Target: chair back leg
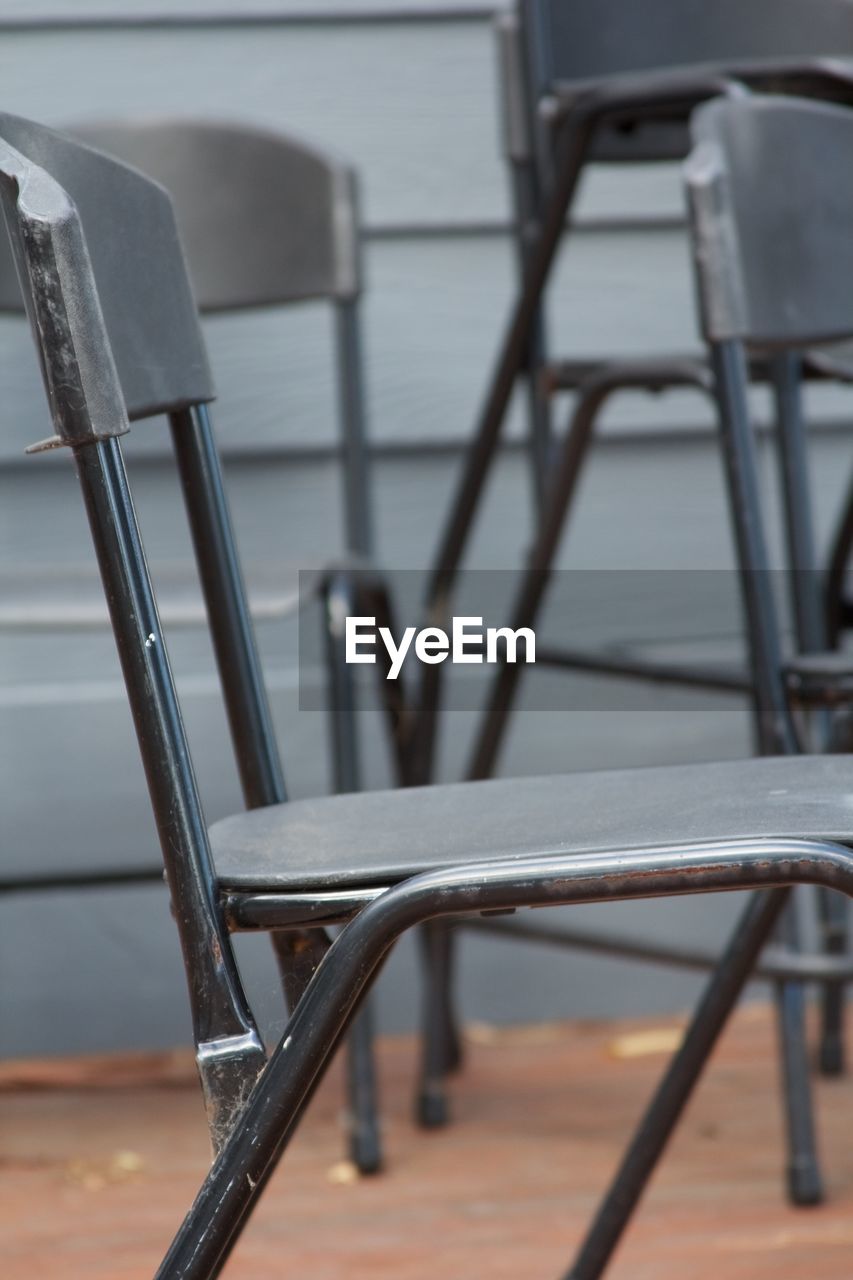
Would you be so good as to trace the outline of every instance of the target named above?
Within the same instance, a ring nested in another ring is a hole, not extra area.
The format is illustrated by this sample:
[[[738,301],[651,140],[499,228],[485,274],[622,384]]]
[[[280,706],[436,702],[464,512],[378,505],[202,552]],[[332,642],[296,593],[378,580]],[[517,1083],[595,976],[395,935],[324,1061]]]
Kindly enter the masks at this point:
[[[182,718],[118,441],[114,439],[74,447],[75,459],[139,741],[185,965],[198,1063],[214,1150],[221,1148],[267,1060],[242,987],[229,937],[220,909],[211,853]]]

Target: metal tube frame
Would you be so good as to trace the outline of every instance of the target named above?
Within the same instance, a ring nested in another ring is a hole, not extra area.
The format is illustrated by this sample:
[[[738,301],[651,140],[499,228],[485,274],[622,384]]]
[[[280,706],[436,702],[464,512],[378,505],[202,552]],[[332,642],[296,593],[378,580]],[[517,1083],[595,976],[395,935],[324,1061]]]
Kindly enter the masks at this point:
[[[287,798],[283,773],[241,573],[218,453],[206,406],[197,406],[170,415],[171,434],[227,712],[235,758],[247,807],[252,808],[284,802]]]
[[[369,495],[370,491],[370,470],[365,421],[363,373],[359,305],[358,297],[337,300],[333,308],[336,338],[338,406],[341,428],[342,470],[346,527],[346,542],[348,550],[366,558],[373,554],[374,542]]]
[[[288,797],[238,557],[219,456],[206,406],[196,406],[170,414],[170,428],[228,717],[235,758],[247,808],[283,803]],[[330,684],[333,765],[336,790],[355,790],[359,786],[358,759],[351,672],[341,658],[342,624],[353,588],[351,575],[344,571],[327,579],[322,591]],[[350,1089],[350,1143],[353,1157],[361,1172],[375,1172],[381,1165],[375,1109],[363,1110],[375,1097],[375,1083],[369,1041],[369,1020],[353,1027],[353,1041],[348,1050],[351,1060],[347,1078]],[[291,981],[300,989],[299,974],[318,965],[329,944],[319,930],[293,929],[274,933],[272,941],[288,1000],[292,1000]]]
[[[146,774],[187,975],[197,1060],[214,1148],[220,1148],[247,1095],[265,1065],[266,1055],[241,983],[222,914],[209,844],[186,736],[118,440],[113,438],[75,445],[73,449]]]
[[[797,649],[802,654],[827,651],[828,646],[826,621],[817,566],[805,426],[802,408],[802,359],[794,352],[785,352],[772,356],[770,370],[776,405],[776,438],[785,518],[784,523]],[[822,985],[819,1066],[824,1075],[837,1076],[843,1072],[845,1051],[843,1030],[845,990],[837,984]],[[818,889],[818,916],[823,950],[830,956],[845,956],[849,944],[846,902]],[[818,738],[820,750],[832,749],[833,734],[832,713],[823,707],[810,712],[807,727]]]
[[[853,546],[853,478],[851,478],[841,510],[841,515],[832,541],[824,591],[825,601],[824,605],[829,639],[833,646],[837,646],[841,633],[853,624],[853,604],[845,591],[845,580]]]
[[[823,842],[783,841],[740,841],[580,856],[562,854],[505,862],[487,863],[420,875],[377,894],[341,932],[308,985],[262,1075],[241,1112],[157,1274],[157,1280],[209,1280],[222,1268],[271,1172],[292,1135],[298,1119],[373,974],[390,947],[405,930],[432,919],[477,911],[767,887],[776,891],[750,896],[746,920],[733,946],[728,987],[709,1015],[695,1021],[704,1028],[704,1044],[693,1044],[689,1071],[683,1071],[683,1052],[675,1057],[680,1066],[679,1112],[709,1054],[708,1038],[715,1040],[787,898],[787,885],[815,882],[853,895],[853,852],[842,846]],[[574,1270],[575,1278],[600,1273]],[[678,1116],[670,1113],[668,1131]]]
[[[520,920],[477,918],[457,922],[454,927],[561,949],[575,950],[641,962],[646,964],[705,972],[714,970],[720,962],[721,954],[682,944],[658,944],[616,933],[528,924]],[[818,983],[842,987],[853,980],[853,958],[846,953],[807,954],[772,944],[765,948],[752,973],[752,980],[770,982],[785,980]],[[248,904],[235,905],[239,916]]]
[[[322,591],[331,713],[330,719],[334,790],[337,794],[360,790],[361,784],[356,717],[356,700],[353,668],[346,663],[344,620],[356,611],[357,582],[351,569],[329,574]],[[373,1015],[367,999],[359,1013],[353,1020],[347,1039],[346,1067],[348,1143],[352,1160],[362,1174],[374,1174],[382,1168],[382,1159],[377,1103],[377,1086],[373,1046]],[[288,934],[273,934],[276,947],[283,946]]]

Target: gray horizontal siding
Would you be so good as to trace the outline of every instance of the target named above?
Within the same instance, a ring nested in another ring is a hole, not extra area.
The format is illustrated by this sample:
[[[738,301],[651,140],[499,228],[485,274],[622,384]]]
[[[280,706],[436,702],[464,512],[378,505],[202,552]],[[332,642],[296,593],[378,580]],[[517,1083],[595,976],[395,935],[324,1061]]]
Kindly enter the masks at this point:
[[[108,111],[116,115],[174,111],[213,116],[233,114],[236,95],[240,117],[298,131],[349,156],[361,173],[368,229],[366,326],[371,432],[378,443],[463,441],[471,430],[515,284],[512,250],[506,236],[471,239],[466,230],[507,219],[506,186],[497,140],[493,46],[488,22],[458,26],[412,27],[281,28],[270,32],[165,32],[14,35],[0,41],[4,108],[59,123]],[[680,209],[677,168],[657,166],[594,172],[585,185],[578,214],[588,219],[631,217],[631,231],[587,233],[575,239],[558,272],[550,303],[554,348],[577,354],[691,347],[697,342],[684,236],[679,231],[637,228],[637,219],[669,218]],[[222,401],[218,417],[223,440],[234,447],[328,445],[334,440],[333,397],[328,368],[328,323],[316,309],[303,308],[289,315],[217,320],[208,326]],[[44,434],[26,337],[15,340],[4,321],[0,368],[9,406],[0,443],[0,457],[18,455],[21,445]],[[618,431],[711,424],[708,410],[694,394],[620,397],[608,412],[606,422]],[[850,395],[831,393],[815,403],[818,414],[845,419]],[[452,231],[438,241],[416,232],[431,225]],[[383,240],[380,233],[408,229],[403,239]]]
[[[368,289],[364,317],[370,435],[377,444],[463,444],[473,429],[512,293],[515,272],[509,246],[498,240],[443,239],[437,242],[371,244],[367,258]],[[219,398],[214,418],[226,448],[328,448],[337,439],[331,326],[327,310],[317,305],[281,312],[218,318],[206,322]],[[555,349],[588,356],[609,349],[636,355],[653,349],[698,350],[686,250],[681,234],[661,231],[644,235],[586,235],[563,256],[549,300],[550,328]],[[6,403],[0,440],[0,459],[18,459],[25,445],[49,433],[32,346],[22,323],[8,318],[0,320],[0,372]],[[657,396],[623,394],[611,400],[602,422],[603,431],[642,432],[712,426],[712,412],[704,397],[687,391]],[[853,396],[847,388],[820,388],[809,392],[812,417],[847,422],[853,415]],[[144,424],[132,429],[135,443],[140,449],[159,448],[163,434]],[[524,422],[520,402],[509,425],[517,436]],[[767,417],[766,397],[754,398],[760,416]],[[51,464],[35,457],[28,468]]]
[[[0,7],[0,20],[17,20],[23,23],[111,21],[139,18],[163,22],[184,16],[202,21],[215,21],[222,18],[257,16],[285,24],[310,22],[312,18],[343,18],[355,22],[372,22],[380,19],[383,23],[418,21],[426,19],[444,22],[458,18],[464,20],[488,20],[496,6],[492,0],[464,0],[460,2],[436,0],[259,0],[244,4],[236,0],[193,0],[171,5],[152,0],[84,0],[5,0]]]
[[[500,160],[493,37],[488,23],[459,26],[285,28],[269,31],[175,31],[26,33],[5,35],[0,46],[4,109],[57,124],[89,115],[188,112],[208,116],[234,116],[301,133],[349,158],[362,175],[367,226],[492,220],[508,214],[504,171]],[[654,167],[646,173],[611,171],[590,184],[579,212],[593,217],[616,213],[667,215],[681,211],[677,181],[663,181]]]
[[[361,171],[367,223],[365,330],[371,434],[385,450],[374,468],[379,544],[385,562],[407,569],[428,564],[515,284],[504,176],[499,153],[492,35],[486,9],[472,22],[407,22],[428,0],[257,1],[251,8],[321,15],[345,8],[353,20],[343,25],[275,25],[263,30],[2,32],[2,19],[99,15],[120,20],[157,13],[156,0],[93,0],[88,4],[10,0],[0,4],[2,108],[58,123],[87,116],[169,112],[240,117],[303,134],[346,155]],[[58,635],[0,636],[0,827],[4,871],[135,864],[156,857],[153,828],[111,638]],[[171,1042],[188,1034],[176,940],[162,891],[0,899],[0,974],[0,1054]],[[291,313],[215,320],[206,324],[221,396],[215,417],[226,448],[239,541],[248,564],[309,561],[340,544],[337,477],[329,452],[335,437],[328,317],[308,306]],[[624,398],[606,416],[613,440],[594,456],[562,563],[576,567],[720,567],[730,560],[716,450],[702,430],[676,444],[637,438],[637,432],[711,427],[709,409],[694,395]],[[578,209],[586,228],[563,257],[548,306],[555,345],[569,353],[693,346],[696,336],[684,238],[670,225],[682,209],[676,169],[637,168],[590,173]],[[46,434],[34,356],[19,325],[0,320],[0,563],[21,568],[89,562],[88,539],[68,457],[21,459],[23,445]],[[530,772],[743,754],[749,747],[745,713],[728,702],[684,712],[656,693],[630,711],[543,713],[541,686],[516,725],[502,765],[506,772]],[[676,1008],[693,993],[689,981],[590,961],[550,962],[513,948],[510,972],[499,944],[471,941],[464,976],[466,1007],[477,1016],[534,1017]],[[209,647],[197,631],[169,638],[210,817],[239,804]],[[324,718],[297,708],[295,627],[264,625],[260,636],[293,795],[328,789]],[[129,449],[149,553],[154,563],[189,556],[183,520],[165,461],[162,425],[134,428]],[[473,543],[470,562],[499,569],[518,565],[529,535],[527,477],[517,452],[500,461]],[[650,935],[719,938],[733,905],[707,901],[604,913]],[[825,540],[849,467],[848,440],[840,432],[815,441],[821,536]],[[385,1025],[411,1023],[413,959],[406,948],[383,979]],[[444,721],[443,775],[459,777],[470,739],[472,715],[456,711]],[[601,639],[596,618],[577,619],[558,596],[542,622],[550,638]],[[280,1005],[268,954],[259,944],[246,944],[247,973],[273,1019]],[[377,724],[365,717],[367,781],[378,786],[390,776]],[[814,397],[814,416],[846,420],[850,397],[833,390]],[[210,15],[231,7],[227,0],[189,0],[167,11]],[[446,452],[405,457],[406,447],[444,445]],[[385,6],[389,22],[360,22]],[[772,485],[772,458],[764,457],[764,480]],[[700,612],[691,625],[714,630]]]

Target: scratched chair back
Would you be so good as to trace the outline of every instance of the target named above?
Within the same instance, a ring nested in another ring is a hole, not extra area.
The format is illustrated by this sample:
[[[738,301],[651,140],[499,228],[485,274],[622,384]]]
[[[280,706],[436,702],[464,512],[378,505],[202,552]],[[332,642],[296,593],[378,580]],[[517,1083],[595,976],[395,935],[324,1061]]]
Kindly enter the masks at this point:
[[[45,184],[37,175],[41,168],[71,197],[87,230],[91,264],[127,415],[131,420],[210,401],[214,396],[213,384],[172,216],[164,216],[164,195],[155,186],[129,171],[113,193],[113,167],[94,151],[71,147],[63,136],[11,115],[0,113],[0,137],[29,161],[28,182]],[[20,311],[24,303],[8,237],[0,237],[0,310]],[[78,352],[78,370],[89,395],[98,395],[98,369],[90,366],[85,350]],[[116,236],[112,228],[118,222],[139,228],[134,239]],[[68,397],[62,411],[72,415],[75,411]],[[28,194],[22,187],[20,198],[25,202]],[[111,200],[104,200],[105,186]]]

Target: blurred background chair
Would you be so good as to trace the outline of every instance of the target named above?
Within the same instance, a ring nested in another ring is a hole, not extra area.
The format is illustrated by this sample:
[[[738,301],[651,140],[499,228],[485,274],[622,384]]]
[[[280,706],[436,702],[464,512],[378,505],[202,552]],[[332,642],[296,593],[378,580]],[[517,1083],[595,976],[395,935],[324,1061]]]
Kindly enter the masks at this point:
[[[548,193],[555,178],[555,144],[567,111],[587,93],[617,86],[621,77],[637,77],[635,101],[613,120],[603,122],[582,160],[582,169],[591,164],[644,164],[678,159],[686,153],[684,112],[654,109],[651,98],[668,77],[726,70],[745,79],[766,79],[770,61],[778,66],[778,81],[767,80],[768,87],[813,92],[818,96],[849,98],[842,68],[831,63],[853,53],[853,21],[849,0],[822,0],[810,5],[802,0],[748,0],[743,4],[724,2],[707,11],[691,0],[661,0],[641,15],[616,0],[603,6],[567,5],[557,0],[522,0],[497,18],[498,74],[502,105],[502,146],[509,176],[520,275],[541,229]],[[600,361],[549,358],[544,306],[539,305],[526,360],[531,451],[535,495],[542,502],[553,457],[552,401],[556,395],[581,389]],[[696,350],[664,354],[646,366],[626,360],[623,387],[655,393],[683,384],[684,361],[696,360]],[[853,377],[853,357],[845,361],[838,352],[805,363],[809,377]],[[758,359],[751,366],[752,377],[768,381],[768,370]],[[619,366],[619,353],[602,353],[601,361]],[[804,59],[821,58],[808,70]],[[570,231],[571,208],[565,230]]]
[[[157,1275],[209,1280],[220,1273],[375,971],[401,933],[434,915],[761,886],[770,891],[752,894],[729,955],[726,994],[698,1018],[675,1060],[691,1059],[669,1101],[671,1128],[795,882],[821,884],[853,895],[852,830],[847,800],[849,760],[823,757],[644,770],[367,793],[267,805],[233,815],[207,830],[120,442],[134,421],[166,412],[233,728],[235,707],[257,725],[245,745],[259,772],[281,773],[207,405],[214,394],[172,210],[164,191],[134,171],[26,120],[0,118],[0,194],[41,364],[55,434],[33,448],[72,450],[146,774],[184,960],[198,1066],[216,1158]],[[276,1049],[268,1058],[243,989],[230,938],[234,929],[314,931],[318,922],[349,922],[312,974],[304,969],[298,1003]],[[602,796],[613,822],[601,830]],[[763,644],[775,633],[769,624],[757,631]],[[702,1053],[691,1039],[701,1026]],[[247,763],[234,734],[241,771]]]
[[[719,99],[701,106],[691,118],[692,149],[684,165],[701,328],[708,346],[727,444],[726,457],[732,488],[754,487],[753,499],[743,494],[742,510],[759,512],[754,427],[748,396],[748,355],[757,352],[789,368],[789,430],[800,430],[801,361],[811,344],[847,340],[853,335],[853,238],[850,234],[853,191],[848,160],[853,153],[853,114],[828,104],[760,95],[725,101]],[[666,1095],[678,1064],[676,1058],[640,1125],[569,1274],[573,1280],[592,1280],[603,1272],[667,1138]],[[773,606],[763,520],[742,521],[741,548],[764,583],[747,603],[749,634],[768,624]],[[807,685],[812,674],[817,703],[822,701],[819,664],[808,657],[794,661],[795,682]],[[837,656],[833,676],[847,672],[848,688],[853,659]],[[780,717],[786,714],[784,691],[776,685]]]
[[[279,620],[320,601],[326,638],[333,780],[336,791],[356,790],[360,783],[354,688],[342,652],[342,620],[360,598],[381,611],[382,588],[368,566],[372,539],[359,308],[362,287],[357,182],[352,168],[297,139],[253,127],[165,118],[138,122],[85,122],[71,129],[85,143],[117,156],[167,187],[174,201],[198,306],[206,314],[284,306],[315,300],[328,301],[333,315],[345,548],[323,547],[311,566],[288,559],[286,514],[270,562],[252,576],[249,599],[255,620]],[[2,582],[0,628],[74,630],[108,627],[108,617],[99,581],[92,571],[47,573]],[[348,1044],[348,1125],[351,1156],[363,1173],[381,1168],[370,1008],[367,1004],[352,1030]],[[172,564],[161,575],[163,621],[172,628],[205,626],[207,614],[192,565]],[[280,777],[255,767],[249,744],[257,730],[235,706],[231,713],[246,805],[277,803],[284,797]],[[161,877],[160,867],[40,877],[8,884],[17,891],[135,883]],[[272,934],[286,994],[292,1000],[300,945],[287,934]],[[0,284],[0,308],[20,311],[21,294],[7,254]]]
[[[555,0],[521,0],[514,11],[500,16],[497,26],[504,109],[504,151],[510,173],[518,257],[522,269],[540,240],[548,200],[555,182],[558,135],[572,130],[574,110],[586,94],[626,93],[630,101],[609,119],[607,111],[579,154],[573,179],[579,179],[588,163],[641,163],[671,160],[686,153],[685,101],[671,101],[672,84],[683,84],[687,99],[703,75],[721,74],[782,90],[811,90],[816,96],[851,101],[853,68],[807,55],[853,53],[853,6],[846,0],[811,5],[797,0],[752,0],[742,5],[719,4],[710,9],[676,0],[663,0],[641,16],[619,3],[587,13],[582,5],[564,5]],[[534,293],[535,314],[526,359],[532,463],[540,505],[548,498],[558,456],[551,426],[551,399],[559,392],[577,393],[593,402],[583,410],[592,419],[584,436],[569,432],[559,450],[563,461],[571,449],[577,454],[570,484],[562,492],[562,519],[567,519],[598,415],[614,394],[627,389],[654,392],[687,386],[709,394],[708,370],[699,352],[662,353],[646,360],[603,354],[600,360],[548,360],[542,281]],[[789,439],[782,425],[778,435],[790,568],[815,574],[815,555],[810,539],[798,540],[808,522],[807,500],[795,481],[798,459],[787,458]],[[561,666],[643,678],[644,662],[546,647],[539,660]],[[648,664],[648,679],[678,680],[728,692],[738,684],[734,672]],[[802,650],[826,648],[820,599],[792,600],[792,612]],[[473,773],[488,773],[494,765],[509,709],[493,707],[474,752]],[[853,360],[843,348],[804,355],[804,370],[809,377],[853,379]],[[784,419],[784,379],[778,367],[754,356],[750,366],[752,377],[773,384],[779,418]],[[671,99],[654,105],[656,91]]]
[[[853,102],[853,71],[835,58],[853,45],[853,6],[847,0],[729,3],[711,6],[666,0],[640,11],[620,3],[584,6],[549,0],[521,0],[515,12],[502,16],[498,24],[506,151],[511,173],[521,287],[435,563],[427,609],[434,614],[445,612],[515,383],[526,375],[532,475],[539,525],[511,622],[513,627],[533,625],[600,412],[621,390],[659,392],[687,386],[715,398],[716,384],[701,352],[575,360],[548,359],[543,299],[582,174],[590,161],[623,163],[673,160],[686,154],[689,111],[704,98],[761,87]],[[751,375],[771,385],[777,414],[791,611],[800,653],[824,654],[827,644],[821,584],[818,580],[805,474],[804,440],[791,408],[791,366],[759,355],[751,358]],[[539,643],[536,662],[565,669],[748,694],[757,710],[756,743],[761,751],[781,749],[778,716],[763,723],[754,678],[762,672],[651,659],[621,650],[591,653]],[[437,1077],[457,1064],[458,1046],[450,998],[451,942],[438,928],[430,946],[432,981],[426,1057],[434,1124],[446,1116]],[[475,740],[468,777],[485,778],[493,771],[509,722],[522,665],[504,665],[492,688]],[[843,1069],[842,988],[833,982],[824,988],[820,1062],[829,1075]],[[440,675],[436,668],[422,680],[420,739],[412,754],[415,778],[431,773]],[[805,1078],[802,994],[791,988],[780,1003],[790,1080]],[[821,895],[823,948],[836,954],[846,951],[847,905]],[[848,379],[853,369],[842,350],[802,358],[810,377]],[[560,391],[577,396],[569,429],[558,444],[551,429],[551,400]],[[791,1155],[791,1194],[798,1203],[813,1203],[816,1179],[799,1173],[809,1161]],[[812,721],[828,746],[826,715]],[[783,691],[781,666],[770,678]],[[827,685],[831,664],[820,658]],[[732,510],[735,538],[740,512]]]

